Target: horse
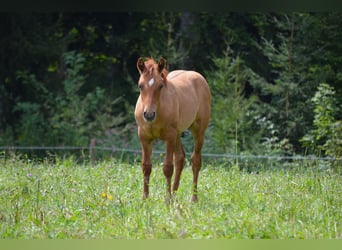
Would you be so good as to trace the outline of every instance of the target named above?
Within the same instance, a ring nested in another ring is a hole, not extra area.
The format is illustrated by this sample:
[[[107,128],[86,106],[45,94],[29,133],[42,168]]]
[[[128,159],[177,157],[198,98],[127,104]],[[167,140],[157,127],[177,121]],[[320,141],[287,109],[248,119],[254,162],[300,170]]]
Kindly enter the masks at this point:
[[[202,148],[204,141],[205,132],[209,123],[211,108],[211,96],[208,84],[204,77],[199,73],[194,71],[176,70],[169,73],[166,67],[166,60],[161,57],[157,64],[151,57],[144,60],[141,56],[137,61],[136,65],[140,75],[138,85],[140,92],[136,105],[134,114],[138,129],[138,135],[142,149],[142,160],[141,164],[144,179],[143,184],[143,199],[149,198],[149,185],[152,168],[151,158],[153,141],[159,139],[165,142],[166,146],[166,152],[163,166],[163,170],[166,180],[166,194],[168,198],[173,197],[178,189],[181,175],[184,166],[185,152],[181,140],[181,136],[184,131],[189,129],[194,139],[194,149],[190,159],[191,160],[193,175],[193,192],[191,201],[196,202],[198,199],[197,187],[199,172],[201,168],[202,160]],[[171,193],[171,179],[175,170],[175,175]]]

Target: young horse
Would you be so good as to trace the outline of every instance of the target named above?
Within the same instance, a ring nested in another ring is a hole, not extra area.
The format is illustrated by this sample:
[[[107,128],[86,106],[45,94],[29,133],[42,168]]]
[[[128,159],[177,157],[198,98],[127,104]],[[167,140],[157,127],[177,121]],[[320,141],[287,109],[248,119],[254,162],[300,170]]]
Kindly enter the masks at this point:
[[[152,168],[151,160],[152,148],[152,142],[156,139],[160,139],[166,142],[166,154],[163,167],[163,171],[167,182],[167,196],[171,197],[171,179],[175,168],[175,176],[172,189],[172,195],[178,189],[181,173],[183,169],[185,154],[181,140],[181,133],[188,129],[191,131],[194,139],[194,149],[191,159],[193,174],[193,192],[192,201],[197,202],[197,187],[198,177],[201,166],[201,152],[204,141],[204,134],[209,122],[211,97],[209,88],[207,83],[203,76],[196,72],[192,71],[177,70],[169,73],[166,69],[166,62],[162,57],[157,64],[153,59],[144,60],[140,57],[137,62],[137,68],[140,74],[139,85],[140,95],[137,101],[135,111],[135,117],[138,127],[138,134],[142,148],[142,169],[144,177],[144,183],[143,198],[149,197],[149,180]]]

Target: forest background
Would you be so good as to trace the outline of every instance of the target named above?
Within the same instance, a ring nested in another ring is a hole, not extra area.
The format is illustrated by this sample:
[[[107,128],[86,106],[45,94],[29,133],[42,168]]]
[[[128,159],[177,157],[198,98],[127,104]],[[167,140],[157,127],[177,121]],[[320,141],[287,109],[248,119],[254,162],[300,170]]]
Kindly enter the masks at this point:
[[[134,106],[139,93],[137,83],[139,75],[136,66],[137,58],[151,56],[156,59],[162,56],[167,60],[169,70],[179,69],[196,70],[207,78],[212,94],[212,117],[206,136],[204,151],[208,153],[270,155],[311,155],[340,158],[342,151],[342,102],[342,13],[325,12],[309,13],[267,13],[139,12],[83,13],[64,12],[60,13],[0,13],[0,146],[87,146],[91,143],[102,146],[139,149],[134,118]],[[191,150],[191,136],[186,136],[184,140],[186,150]]]

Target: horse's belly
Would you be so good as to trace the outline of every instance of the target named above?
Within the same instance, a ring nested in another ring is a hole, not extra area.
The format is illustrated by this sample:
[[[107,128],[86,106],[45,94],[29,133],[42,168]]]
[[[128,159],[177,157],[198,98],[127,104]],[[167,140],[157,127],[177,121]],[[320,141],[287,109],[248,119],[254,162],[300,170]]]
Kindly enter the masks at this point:
[[[179,129],[180,131],[184,131],[190,127],[196,118],[198,110],[198,106],[199,106],[196,99],[194,98],[189,98],[189,95],[187,101],[183,104],[181,104],[181,106],[179,110],[179,118],[180,116],[179,123]]]

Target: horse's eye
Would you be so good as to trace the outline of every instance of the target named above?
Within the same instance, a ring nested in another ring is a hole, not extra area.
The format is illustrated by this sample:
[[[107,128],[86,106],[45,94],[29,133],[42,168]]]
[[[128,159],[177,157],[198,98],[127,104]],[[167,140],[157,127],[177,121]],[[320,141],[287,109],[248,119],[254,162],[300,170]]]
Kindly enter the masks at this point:
[[[141,85],[140,83],[139,88],[141,92],[144,88],[144,85],[142,84]]]
[[[161,90],[162,89],[164,85],[162,84],[159,85],[159,90]]]

